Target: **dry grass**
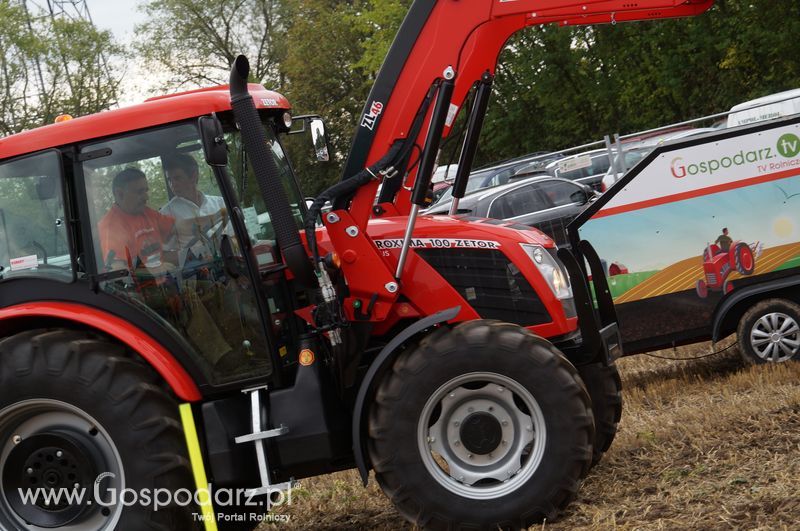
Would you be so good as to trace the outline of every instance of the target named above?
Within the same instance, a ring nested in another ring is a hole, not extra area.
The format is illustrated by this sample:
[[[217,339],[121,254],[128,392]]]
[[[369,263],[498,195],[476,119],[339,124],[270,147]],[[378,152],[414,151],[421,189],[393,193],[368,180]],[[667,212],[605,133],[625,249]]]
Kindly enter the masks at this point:
[[[798,529],[800,518],[800,401],[800,363],[756,367],[743,364],[735,348],[709,358],[692,361],[668,361],[640,355],[619,361],[624,385],[624,412],[619,432],[611,450],[585,480],[577,498],[558,522],[536,527],[547,530],[600,529],[669,529]],[[291,520],[286,529],[408,529],[372,480],[369,489],[363,489],[355,471],[308,479],[288,510]],[[684,357],[707,351],[708,344],[657,353],[665,356]]]

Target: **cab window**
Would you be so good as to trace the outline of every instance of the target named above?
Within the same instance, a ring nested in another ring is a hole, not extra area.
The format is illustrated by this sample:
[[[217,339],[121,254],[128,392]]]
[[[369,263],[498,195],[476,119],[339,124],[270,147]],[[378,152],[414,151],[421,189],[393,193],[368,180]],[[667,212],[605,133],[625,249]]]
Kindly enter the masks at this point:
[[[272,374],[272,363],[254,290],[246,272],[232,271],[222,256],[223,242],[238,256],[237,262],[242,263],[241,249],[229,218],[227,204],[211,169],[205,164],[197,131],[193,122],[122,136],[82,146],[83,171],[93,231],[94,255],[103,290],[140,309],[180,336],[194,349],[193,353],[211,383],[218,384]]]
[[[53,150],[0,163],[0,279],[24,276],[45,277],[69,282],[74,278],[64,206],[63,183],[60,152]]]

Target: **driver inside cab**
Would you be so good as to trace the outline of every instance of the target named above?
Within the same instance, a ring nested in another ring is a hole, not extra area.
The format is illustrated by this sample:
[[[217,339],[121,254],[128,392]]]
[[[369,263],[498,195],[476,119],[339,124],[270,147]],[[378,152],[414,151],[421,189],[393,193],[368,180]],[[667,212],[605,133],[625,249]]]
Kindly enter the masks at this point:
[[[149,197],[147,177],[141,170],[134,168],[127,168],[118,173],[113,179],[112,186],[114,204],[98,223],[99,236],[106,270],[128,269],[135,270],[143,266],[149,269],[159,269],[167,263],[175,264],[177,260],[177,253],[166,250],[166,244],[171,241],[176,233],[174,218],[163,214],[146,206]]]
[[[181,246],[180,236],[196,232],[196,225],[208,221],[202,215],[188,219],[177,219],[148,207],[149,191],[146,175],[137,168],[126,168],[117,174],[112,181],[114,204],[97,224],[106,270],[128,269],[139,296],[147,305],[179,328],[184,328],[194,344],[213,366],[232,350],[219,328],[221,317],[227,308],[222,297],[214,297],[219,290],[215,282],[186,278],[191,272],[183,270],[180,257],[186,257],[188,249]],[[186,205],[171,202],[167,206],[172,205],[177,213],[183,213],[180,208],[189,209]],[[210,253],[211,249],[197,249],[199,254]],[[186,245],[195,245],[190,239]],[[223,215],[216,211],[215,216]],[[214,305],[214,299],[220,300]],[[209,296],[212,300],[204,301]]]
[[[199,173],[198,164],[194,158],[186,154],[176,154],[164,160],[164,170],[173,196],[169,202],[160,209],[160,213],[177,220],[177,247],[180,251],[180,263],[184,264],[187,260],[196,259],[202,261],[213,259],[220,247],[218,239],[224,234],[233,235],[232,229],[227,221],[227,212],[222,196],[207,195],[198,189]]]

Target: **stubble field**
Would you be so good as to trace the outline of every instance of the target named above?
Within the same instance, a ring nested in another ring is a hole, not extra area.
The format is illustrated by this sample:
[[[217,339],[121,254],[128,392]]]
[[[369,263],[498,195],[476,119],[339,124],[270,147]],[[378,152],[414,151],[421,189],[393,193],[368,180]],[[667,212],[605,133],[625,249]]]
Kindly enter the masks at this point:
[[[640,355],[618,361],[624,388],[624,410],[619,432],[611,449],[584,481],[577,499],[557,522],[547,522],[534,529],[557,530],[604,529],[632,530],[729,529],[767,530],[800,528],[800,362],[775,366],[753,366],[743,363],[735,347],[710,357],[691,361],[671,361]],[[352,529],[412,529],[394,510],[374,481],[364,490],[355,470],[304,480],[294,495],[291,506],[277,511],[290,517],[289,523],[260,528],[333,530]],[[661,356],[688,357],[708,353],[711,345],[706,344],[653,353]]]

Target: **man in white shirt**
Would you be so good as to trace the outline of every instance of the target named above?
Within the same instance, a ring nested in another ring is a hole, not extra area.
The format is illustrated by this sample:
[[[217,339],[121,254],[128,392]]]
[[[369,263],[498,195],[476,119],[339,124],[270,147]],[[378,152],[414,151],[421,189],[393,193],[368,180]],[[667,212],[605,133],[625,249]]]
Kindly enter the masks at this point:
[[[176,154],[165,160],[164,168],[171,191],[174,195],[170,201],[160,209],[161,213],[175,218],[177,222],[177,238],[178,248],[182,250],[181,262],[185,261],[185,255],[190,251],[196,258],[211,259],[219,250],[219,238],[224,234],[232,236],[233,232],[227,217],[227,211],[222,197],[205,194],[198,189],[199,173],[197,162],[192,156],[185,154]]]

